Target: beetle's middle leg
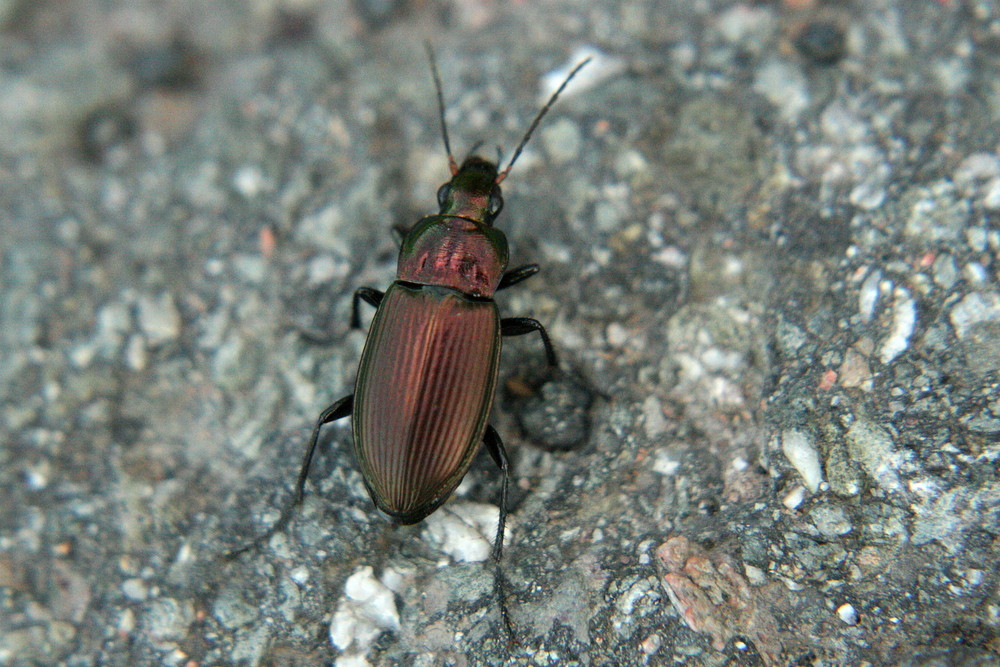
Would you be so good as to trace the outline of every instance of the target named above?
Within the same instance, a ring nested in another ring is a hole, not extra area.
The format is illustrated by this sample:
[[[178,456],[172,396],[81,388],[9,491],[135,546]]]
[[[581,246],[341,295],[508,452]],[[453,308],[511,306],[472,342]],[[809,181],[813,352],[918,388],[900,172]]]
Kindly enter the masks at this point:
[[[506,601],[506,591],[504,579],[500,567],[504,536],[507,511],[507,497],[509,478],[509,463],[506,451],[501,438],[492,425],[488,424],[485,431],[483,441],[488,452],[502,472],[502,479],[498,525],[492,553],[495,565],[495,587],[500,607],[501,618],[508,636],[513,638],[513,629]]]
[[[352,314],[350,324],[352,328],[360,328],[359,301],[363,300],[367,303],[377,308],[384,297],[384,293],[373,288],[367,287],[360,287],[355,291],[352,301]]]
[[[350,415],[353,409],[353,393],[337,401],[321,413],[313,429],[301,466],[296,485],[296,492],[293,498],[282,511],[277,522],[261,535],[248,544],[226,554],[226,558],[232,558],[259,546],[285,527],[291,518],[296,507],[302,502],[304,495],[304,488],[313,456],[318,442],[319,433],[322,426]]]
[[[545,349],[548,365],[554,368],[558,366],[557,357],[548,335],[543,325],[533,318],[521,317],[502,318],[500,323],[501,335],[506,336],[517,336],[526,334],[536,331],[540,334]]]
[[[313,456],[318,442],[319,433],[322,426],[348,416],[352,413],[354,395],[352,394],[340,399],[322,412],[314,426],[301,466],[296,487],[296,496],[292,504],[292,508],[301,502],[304,496],[304,488]]]

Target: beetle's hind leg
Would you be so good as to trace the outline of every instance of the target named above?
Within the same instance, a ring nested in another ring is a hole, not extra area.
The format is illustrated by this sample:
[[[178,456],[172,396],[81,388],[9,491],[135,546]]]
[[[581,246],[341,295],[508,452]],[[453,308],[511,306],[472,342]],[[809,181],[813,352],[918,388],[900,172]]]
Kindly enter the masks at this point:
[[[360,328],[359,300],[363,300],[367,303],[377,308],[384,297],[384,293],[371,287],[360,287],[355,291],[352,301],[352,314],[350,324],[352,328]]]
[[[509,480],[509,462],[506,451],[501,438],[492,425],[487,425],[483,440],[487,450],[497,465],[501,469],[502,477],[498,525],[492,552],[495,568],[494,574],[495,588],[499,603],[502,622],[509,638],[514,639],[513,628],[506,600],[506,583],[500,567],[504,536],[507,511],[507,496]]]
[[[538,273],[540,267],[536,264],[527,264],[507,271],[503,274],[497,288],[497,291],[513,286],[529,278]]]
[[[337,401],[321,413],[314,427],[304,455],[297,481],[295,495],[282,511],[277,522],[261,535],[248,544],[226,554],[226,558],[233,558],[243,553],[258,547],[276,533],[284,528],[290,520],[296,508],[303,501],[305,483],[308,477],[309,470],[318,441],[319,433],[322,426],[350,415],[353,409],[353,393]]]
[[[501,495],[500,497],[498,526],[492,552],[493,559],[499,561],[502,553],[503,541],[507,511],[506,505],[509,477],[509,463],[506,451],[501,438],[492,425],[487,425],[484,437],[484,443],[488,452],[501,471],[502,477]]]
[[[503,318],[500,323],[501,335],[506,336],[517,336],[526,334],[536,331],[540,334],[545,350],[548,365],[553,368],[558,366],[557,357],[548,335],[543,325],[533,318],[521,317],[513,317],[509,318]]]

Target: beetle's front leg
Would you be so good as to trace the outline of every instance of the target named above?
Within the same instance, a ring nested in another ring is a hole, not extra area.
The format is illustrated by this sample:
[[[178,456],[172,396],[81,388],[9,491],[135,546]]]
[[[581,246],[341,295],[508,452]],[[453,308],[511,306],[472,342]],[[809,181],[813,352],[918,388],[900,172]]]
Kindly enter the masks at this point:
[[[520,317],[502,318],[500,324],[502,336],[515,336],[527,334],[536,331],[540,334],[545,349],[548,365],[553,368],[558,366],[557,357],[548,335],[542,324],[533,318]]]
[[[367,303],[377,308],[384,297],[384,293],[373,288],[367,287],[361,287],[356,290],[353,296],[352,305],[351,328],[360,328],[359,301],[363,300]]]
[[[540,267],[536,264],[527,264],[507,271],[503,274],[497,288],[497,291],[513,286],[525,280],[538,273]]]

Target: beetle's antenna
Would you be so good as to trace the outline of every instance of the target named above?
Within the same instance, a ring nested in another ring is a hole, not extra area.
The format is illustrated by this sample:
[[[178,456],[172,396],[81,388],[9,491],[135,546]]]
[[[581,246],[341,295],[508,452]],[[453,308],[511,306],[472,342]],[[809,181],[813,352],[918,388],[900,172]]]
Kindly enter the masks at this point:
[[[445,116],[445,105],[441,81],[433,49],[429,41],[425,41],[425,46],[428,56],[431,68],[437,96],[442,134],[452,175],[458,174],[458,166],[452,154]]]
[[[539,124],[542,119],[556,101],[558,97],[577,73],[593,59],[588,57],[575,66],[541,109],[534,119],[514,152],[510,161],[507,166],[497,177],[495,182],[498,184],[506,178],[515,162],[520,155],[524,147]]]

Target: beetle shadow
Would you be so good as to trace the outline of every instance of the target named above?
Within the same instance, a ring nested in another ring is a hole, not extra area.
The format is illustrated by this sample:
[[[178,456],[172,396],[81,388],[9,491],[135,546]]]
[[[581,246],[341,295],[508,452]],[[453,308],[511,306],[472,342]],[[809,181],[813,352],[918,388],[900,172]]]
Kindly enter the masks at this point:
[[[519,364],[502,380],[501,401],[505,413],[513,417],[522,438],[534,445],[548,451],[578,451],[589,441],[592,428],[591,412],[596,399],[611,400],[609,396],[601,392],[580,372],[574,368],[567,370],[561,366],[554,368],[535,365]]]

